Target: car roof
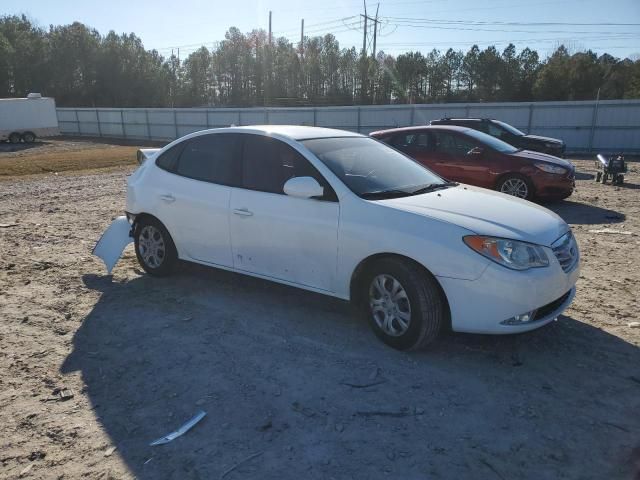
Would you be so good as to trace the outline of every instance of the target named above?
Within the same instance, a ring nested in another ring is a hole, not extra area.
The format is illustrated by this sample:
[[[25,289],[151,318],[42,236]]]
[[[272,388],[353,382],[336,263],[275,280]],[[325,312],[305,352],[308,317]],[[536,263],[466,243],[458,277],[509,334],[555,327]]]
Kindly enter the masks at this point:
[[[319,127],[292,125],[254,125],[250,126],[232,127],[228,130],[233,130],[239,132],[273,134],[289,138],[293,140],[299,140],[323,138],[348,137],[363,137],[364,135],[350,131]]]
[[[407,132],[427,130],[442,130],[463,132],[471,130],[467,127],[458,126],[452,125],[423,125],[419,126],[415,126],[396,128],[371,132],[370,136],[371,135],[376,135],[392,133]]]

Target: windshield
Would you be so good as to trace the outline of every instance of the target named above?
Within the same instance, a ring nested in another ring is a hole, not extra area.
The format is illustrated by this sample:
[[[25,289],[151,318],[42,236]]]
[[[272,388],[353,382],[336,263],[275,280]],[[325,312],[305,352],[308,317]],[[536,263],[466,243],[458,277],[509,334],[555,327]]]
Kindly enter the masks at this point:
[[[469,130],[465,130],[465,134],[476,139],[485,145],[497,151],[504,153],[514,153],[520,150],[501,140],[489,135],[479,131],[471,129],[467,129]]]
[[[514,127],[508,124],[501,121],[496,120],[492,120],[506,130],[516,136],[524,136],[525,134],[521,131]]]
[[[301,142],[325,164],[346,186],[356,194],[364,198],[374,198],[373,195],[380,194],[379,198],[394,196],[405,196],[425,192],[430,187],[445,186],[449,185],[437,175],[401,153],[371,138],[363,137],[340,137],[305,140]]]

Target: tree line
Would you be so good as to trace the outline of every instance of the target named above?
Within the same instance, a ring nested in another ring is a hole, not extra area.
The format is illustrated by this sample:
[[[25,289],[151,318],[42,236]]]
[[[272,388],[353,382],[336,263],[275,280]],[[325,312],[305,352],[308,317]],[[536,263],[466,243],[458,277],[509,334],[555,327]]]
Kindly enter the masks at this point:
[[[306,37],[302,43],[295,44],[284,38],[276,38],[270,43],[265,30],[254,30],[246,34],[234,27],[228,30],[224,39],[210,50],[204,46],[180,60],[175,54],[166,57],[153,50],[146,50],[141,40],[134,33],[117,35],[113,30],[105,36],[80,22],[43,29],[24,16],[0,16],[0,97],[21,97],[33,91],[56,98],[58,106],[113,107],[280,106],[460,102],[568,100],[640,98],[640,59],[617,58],[606,53],[598,56],[590,50],[572,53],[561,45],[545,60],[529,47],[518,51],[512,43],[501,52],[493,46],[481,50],[476,44],[466,52],[449,48],[444,52],[434,49],[427,54],[412,51],[394,56],[379,51],[374,59],[352,48],[341,48],[334,35]]]

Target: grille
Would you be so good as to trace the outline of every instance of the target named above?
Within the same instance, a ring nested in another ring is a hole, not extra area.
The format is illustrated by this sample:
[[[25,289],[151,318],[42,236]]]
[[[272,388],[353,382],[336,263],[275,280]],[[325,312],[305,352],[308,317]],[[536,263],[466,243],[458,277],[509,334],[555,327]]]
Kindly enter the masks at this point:
[[[549,315],[553,312],[565,302],[571,293],[571,290],[564,294],[564,295],[552,302],[538,309],[534,315],[532,320],[536,320],[541,319]]]
[[[576,242],[571,232],[569,231],[561,237],[552,245],[552,249],[564,272],[570,272],[575,266],[578,259],[578,251]]]

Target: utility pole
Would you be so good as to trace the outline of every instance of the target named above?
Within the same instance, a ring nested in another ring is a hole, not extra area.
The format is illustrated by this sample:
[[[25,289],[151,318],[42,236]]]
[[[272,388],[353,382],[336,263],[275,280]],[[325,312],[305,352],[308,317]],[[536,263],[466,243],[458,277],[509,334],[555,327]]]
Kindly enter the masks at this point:
[[[300,47],[301,57],[305,56],[304,55],[304,19],[301,19],[301,28]]]
[[[376,58],[376,50],[377,30],[377,26],[379,22],[378,20],[379,2],[377,5],[376,14],[374,22],[374,27],[373,48],[373,56],[372,54],[374,61]]]
[[[366,0],[364,0],[364,11],[365,11],[364,15],[360,15],[365,18],[364,19],[363,40],[363,44],[362,55],[366,57],[366,53],[367,47],[366,43],[367,33],[367,21],[368,19],[366,5]]]
[[[269,45],[273,44],[272,43],[272,13],[273,12],[269,11],[269,22],[268,37]]]

